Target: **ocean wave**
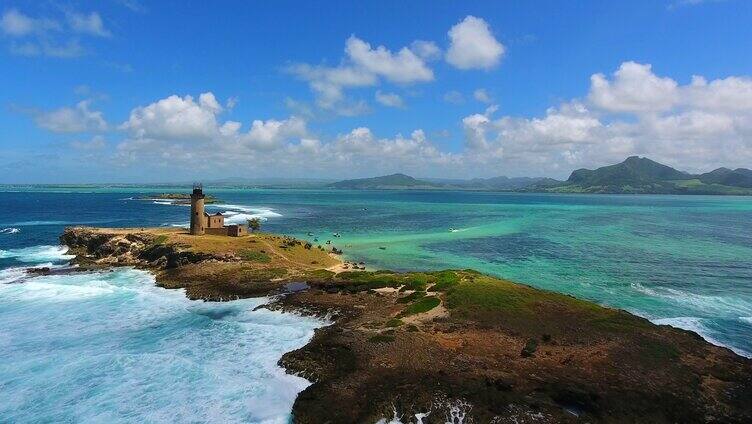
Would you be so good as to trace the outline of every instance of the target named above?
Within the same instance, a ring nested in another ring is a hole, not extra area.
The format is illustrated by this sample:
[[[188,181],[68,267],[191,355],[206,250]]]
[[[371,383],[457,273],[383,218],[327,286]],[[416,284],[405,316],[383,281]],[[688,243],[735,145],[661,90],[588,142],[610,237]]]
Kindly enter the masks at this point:
[[[0,270],[0,284],[9,284],[14,283],[20,281],[25,278],[27,274],[25,268],[19,267],[13,267]]]
[[[723,343],[718,340],[711,335],[711,331],[703,324],[704,319],[697,317],[674,317],[672,318],[664,318],[650,320],[657,325],[667,325],[693,332],[699,335],[708,342],[717,346],[725,347],[731,350],[738,355],[748,357],[752,357],[752,353],[745,351]]]
[[[9,228],[5,228],[0,230],[0,234],[14,234],[20,232],[20,228],[10,227]]]
[[[8,422],[112,422],[126,416],[133,422],[239,422],[288,423],[295,396],[311,383],[286,372],[276,364],[284,353],[304,346],[323,323],[310,318],[255,308],[269,299],[244,299],[231,302],[194,302],[177,290],[166,290],[155,285],[153,274],[132,269],[120,268],[111,272],[66,274],[32,277],[24,284],[0,286],[0,306],[14,305],[3,309],[3,325],[0,331],[0,350],[6,346],[0,380],[19,382],[2,389],[5,402],[0,402],[0,415]],[[81,381],[97,381],[96,388],[82,387]],[[139,400],[125,403],[109,401],[126,398]]]
[[[73,222],[67,221],[40,220],[35,220],[31,221],[27,221],[15,222],[10,225],[17,226],[35,226],[56,225],[64,225],[73,224]]]
[[[68,260],[74,258],[74,255],[67,255],[68,248],[64,246],[58,246],[42,245],[16,249],[0,250],[0,258],[3,259],[9,258],[14,259],[20,262],[31,263],[58,262]]]
[[[752,317],[739,317],[739,321],[740,320],[749,324],[752,324]]]
[[[207,205],[207,208],[225,209],[227,212],[223,212],[224,215],[228,212],[236,212],[234,213],[243,212],[255,215],[258,217],[268,218],[273,217],[281,217],[282,215],[276,212],[269,208],[230,204],[215,204],[213,205]]]
[[[268,220],[269,216],[263,213],[242,213],[227,211],[222,213],[225,215],[225,224],[244,224],[250,219],[258,218],[263,221]]]
[[[631,287],[643,294],[653,297],[658,297],[669,300],[680,305],[692,307],[698,310],[709,313],[726,315],[730,314],[738,316],[752,314],[752,303],[744,300],[738,297],[728,296],[705,295],[659,286],[651,288],[638,283],[632,283]]]
[[[0,269],[0,284],[9,284],[21,282],[30,276],[27,271],[31,267],[9,267],[11,268]],[[57,269],[68,266],[66,265],[57,265],[50,262],[43,263],[38,263],[33,265],[33,268],[44,268]]]

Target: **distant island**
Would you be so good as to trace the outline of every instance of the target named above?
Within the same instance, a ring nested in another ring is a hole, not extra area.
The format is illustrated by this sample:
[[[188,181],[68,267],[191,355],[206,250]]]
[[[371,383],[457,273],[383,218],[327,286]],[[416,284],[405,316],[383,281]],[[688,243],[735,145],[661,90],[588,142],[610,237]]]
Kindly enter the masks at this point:
[[[603,167],[594,170],[580,169],[572,172],[568,180],[557,185],[543,187],[533,185],[526,189],[530,191],[560,192],[567,193],[610,193],[641,194],[693,194],[716,195],[752,195],[752,170],[741,168],[736,169],[720,168],[704,174],[690,174],[645,158],[631,156],[621,163]]]
[[[633,156],[620,163],[591,170],[587,169],[580,169],[573,171],[567,180],[563,181],[542,177],[526,177],[510,178],[505,176],[483,179],[460,180],[438,179],[418,179],[401,173],[377,177],[345,180],[329,184],[328,188],[360,190],[386,190],[390,189],[409,190],[467,190],[490,191],[613,194],[691,194],[714,195],[752,195],[752,170],[741,168],[734,169],[720,168],[704,174],[690,174],[645,158]]]

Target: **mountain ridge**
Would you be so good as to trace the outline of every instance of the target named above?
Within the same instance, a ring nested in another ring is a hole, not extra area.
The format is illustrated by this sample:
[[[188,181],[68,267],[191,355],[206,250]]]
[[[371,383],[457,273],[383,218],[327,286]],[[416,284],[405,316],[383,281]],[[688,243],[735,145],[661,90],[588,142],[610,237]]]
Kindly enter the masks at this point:
[[[706,173],[692,174],[652,160],[646,157],[630,156],[620,163],[604,166],[594,169],[581,168],[573,171],[567,180],[563,181],[545,177],[514,177],[500,176],[488,178],[459,179],[417,178],[401,173],[375,177],[342,180],[326,185],[330,188],[362,190],[417,189],[525,192],[582,193],[622,194],[695,194],[718,195],[752,195],[752,170],[741,168],[732,169],[722,167]]]

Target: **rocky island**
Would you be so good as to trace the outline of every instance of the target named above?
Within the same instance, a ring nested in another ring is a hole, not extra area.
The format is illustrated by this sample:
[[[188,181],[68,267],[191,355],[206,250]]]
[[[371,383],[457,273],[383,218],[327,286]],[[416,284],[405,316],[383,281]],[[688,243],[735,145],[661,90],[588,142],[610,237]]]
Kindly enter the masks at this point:
[[[650,422],[661,423],[752,423],[752,361],[710,344],[694,333],[653,323],[626,312],[466,270],[400,273],[388,271],[343,271],[340,259],[326,250],[289,237],[257,233],[234,238],[211,235],[191,236],[183,229],[111,229],[79,227],[65,229],[60,241],[69,247],[80,269],[120,266],[133,266],[151,271],[162,288],[184,288],[187,297],[209,301],[276,295],[263,307],[325,317],[333,323],[318,330],[307,346],[284,355],[279,364],[289,372],[303,376],[314,383],[298,395],[291,412],[295,423],[332,423],[375,422],[401,417],[402,422],[415,422],[418,413],[424,423],[462,422],[527,423],[585,422],[594,423]]]

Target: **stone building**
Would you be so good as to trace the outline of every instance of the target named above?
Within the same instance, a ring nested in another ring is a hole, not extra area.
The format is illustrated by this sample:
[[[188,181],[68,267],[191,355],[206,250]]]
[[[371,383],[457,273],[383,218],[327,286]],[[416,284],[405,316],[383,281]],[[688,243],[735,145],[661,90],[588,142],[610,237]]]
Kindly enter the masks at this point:
[[[228,225],[224,225],[224,216],[218,212],[212,216],[205,212],[205,194],[204,196],[201,184],[194,184],[191,196],[191,210],[190,235],[201,235],[206,234],[231,236],[235,237],[242,236],[247,234],[247,228],[243,225],[234,224]]]

